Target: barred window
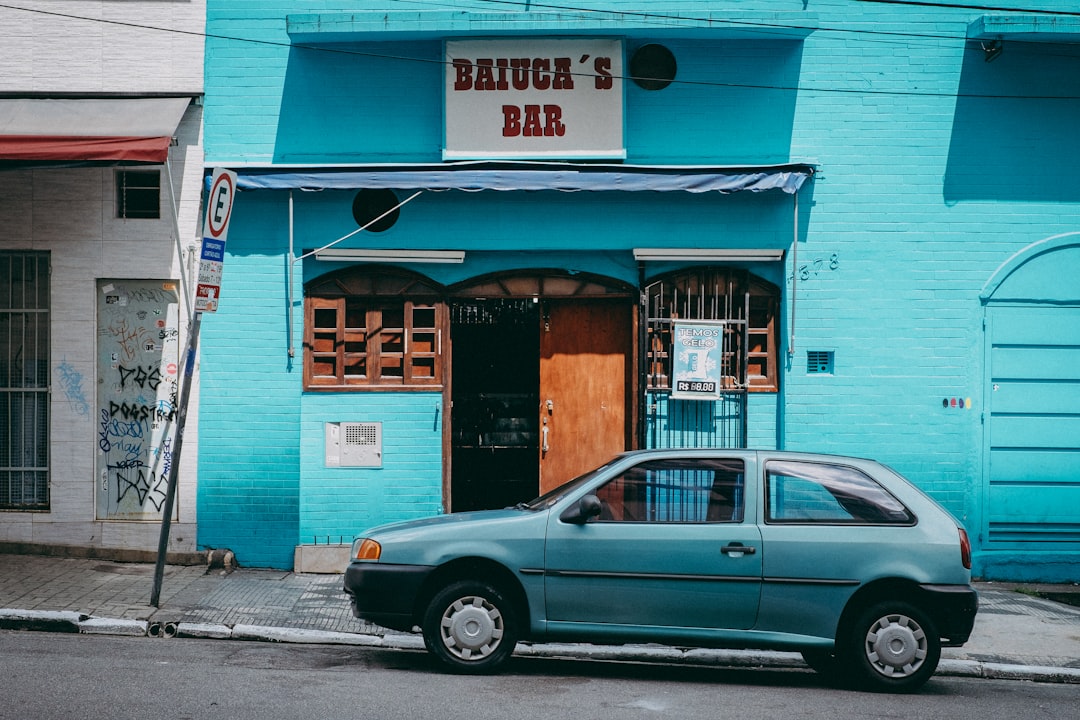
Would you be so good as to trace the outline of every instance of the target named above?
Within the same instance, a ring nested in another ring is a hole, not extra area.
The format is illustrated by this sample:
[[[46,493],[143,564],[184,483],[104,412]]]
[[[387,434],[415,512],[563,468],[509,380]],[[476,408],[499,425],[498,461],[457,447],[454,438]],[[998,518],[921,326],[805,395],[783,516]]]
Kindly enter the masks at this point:
[[[653,280],[646,288],[648,306],[647,379],[649,391],[671,390],[673,326],[677,320],[698,320],[723,321],[722,390],[777,391],[779,289],[774,285],[743,270],[719,267],[682,271]]]
[[[116,172],[116,197],[117,217],[128,219],[160,219],[161,176],[159,170],[122,170]]]
[[[49,255],[44,252],[0,252],[0,510],[49,510],[49,416],[50,318]]]

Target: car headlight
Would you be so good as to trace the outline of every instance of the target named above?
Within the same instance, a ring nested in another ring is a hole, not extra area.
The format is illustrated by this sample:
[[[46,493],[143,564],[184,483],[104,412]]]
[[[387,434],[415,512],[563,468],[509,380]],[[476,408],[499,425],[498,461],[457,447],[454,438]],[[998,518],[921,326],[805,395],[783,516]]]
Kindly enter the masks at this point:
[[[379,561],[381,554],[381,545],[373,539],[368,538],[356,539],[352,544],[351,553],[351,560]]]

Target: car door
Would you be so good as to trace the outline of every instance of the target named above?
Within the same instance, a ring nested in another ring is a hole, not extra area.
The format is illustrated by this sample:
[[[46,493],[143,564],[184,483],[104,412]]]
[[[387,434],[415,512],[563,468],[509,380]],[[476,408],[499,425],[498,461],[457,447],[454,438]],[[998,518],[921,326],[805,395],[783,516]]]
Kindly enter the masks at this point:
[[[881,576],[917,577],[931,566],[923,563],[920,529],[913,513],[865,471],[844,461],[764,456],[761,465],[764,476],[761,535],[769,550],[763,566],[764,578],[758,629],[834,638],[840,617],[851,595],[866,581]]]
[[[762,556],[760,534],[747,505],[753,503],[754,494],[747,491],[746,457],[734,455],[682,457],[646,460],[620,471],[593,491],[602,505],[600,516],[583,523],[565,522],[554,512],[548,523],[545,569],[546,612],[550,630],[571,632],[587,623],[594,629],[614,631],[627,626],[678,628],[747,629],[755,625],[761,585]]]

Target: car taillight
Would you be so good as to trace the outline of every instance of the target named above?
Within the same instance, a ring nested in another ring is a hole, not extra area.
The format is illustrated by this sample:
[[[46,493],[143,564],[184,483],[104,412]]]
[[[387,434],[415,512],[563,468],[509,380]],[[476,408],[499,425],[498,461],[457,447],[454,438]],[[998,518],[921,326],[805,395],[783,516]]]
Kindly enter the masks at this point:
[[[366,538],[361,541],[354,542],[353,560],[379,560],[381,555],[381,547],[379,543],[369,538]]]
[[[958,528],[960,539],[960,543],[961,557],[963,565],[966,569],[970,570],[972,566],[971,557],[971,545],[967,532],[962,528]]]

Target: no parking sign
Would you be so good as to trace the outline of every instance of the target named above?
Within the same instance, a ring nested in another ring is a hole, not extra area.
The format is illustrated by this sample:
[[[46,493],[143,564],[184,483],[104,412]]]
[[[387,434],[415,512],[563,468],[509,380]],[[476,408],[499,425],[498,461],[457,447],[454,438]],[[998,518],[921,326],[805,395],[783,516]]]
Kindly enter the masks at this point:
[[[219,168],[214,170],[207,199],[195,303],[195,312],[215,312],[220,297],[223,263],[228,229],[236,188],[236,173]]]

